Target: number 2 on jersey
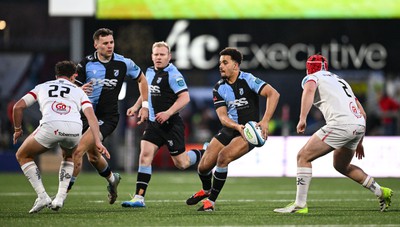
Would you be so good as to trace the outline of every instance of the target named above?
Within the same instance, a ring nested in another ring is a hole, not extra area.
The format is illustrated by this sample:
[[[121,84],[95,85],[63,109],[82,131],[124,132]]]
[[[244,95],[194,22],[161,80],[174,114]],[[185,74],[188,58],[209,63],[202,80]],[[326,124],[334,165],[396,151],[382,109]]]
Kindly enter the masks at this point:
[[[342,87],[344,91],[348,97],[353,97],[347,92],[348,88],[347,86],[343,81],[339,80],[337,81],[343,85]]]

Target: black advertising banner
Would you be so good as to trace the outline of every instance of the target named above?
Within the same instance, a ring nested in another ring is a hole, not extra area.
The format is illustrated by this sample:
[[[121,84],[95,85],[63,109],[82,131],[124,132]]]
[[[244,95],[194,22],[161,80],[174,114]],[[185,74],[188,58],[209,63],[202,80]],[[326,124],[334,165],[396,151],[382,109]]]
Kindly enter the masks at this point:
[[[172,48],[173,60],[177,67],[183,70],[209,70],[216,69],[218,65],[219,51],[228,46],[239,48],[245,56],[241,68],[246,70],[251,69],[278,70],[304,70],[306,57],[315,53],[321,53],[328,57],[331,69],[340,70],[352,70],[356,69],[392,71],[400,71],[400,64],[396,63],[400,56],[400,20],[394,20],[87,20],[85,24],[86,53],[92,52],[91,37],[93,32],[100,27],[108,27],[114,30],[116,39],[116,50],[131,53],[136,60],[140,56],[149,57],[152,42],[163,40],[169,43]]]

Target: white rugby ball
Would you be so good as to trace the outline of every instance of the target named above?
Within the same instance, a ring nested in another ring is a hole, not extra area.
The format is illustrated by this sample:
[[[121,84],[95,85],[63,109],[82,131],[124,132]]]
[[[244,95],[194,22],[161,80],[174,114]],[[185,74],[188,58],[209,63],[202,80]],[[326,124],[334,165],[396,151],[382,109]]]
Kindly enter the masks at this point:
[[[250,121],[245,124],[244,133],[244,135],[247,141],[253,145],[257,147],[261,147],[262,146],[265,144],[265,140],[263,139],[262,134],[261,128],[257,127],[256,126],[256,122],[254,121]]]

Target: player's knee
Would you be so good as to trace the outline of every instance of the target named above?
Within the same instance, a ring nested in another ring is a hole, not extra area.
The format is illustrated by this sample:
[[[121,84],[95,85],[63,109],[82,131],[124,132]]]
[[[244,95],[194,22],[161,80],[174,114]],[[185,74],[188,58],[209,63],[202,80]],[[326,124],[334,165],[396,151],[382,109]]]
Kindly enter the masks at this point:
[[[347,167],[339,163],[334,163],[333,165],[335,169],[335,170],[344,175],[346,175],[347,171]]]
[[[228,166],[228,164],[232,161],[233,161],[232,157],[229,156],[224,153],[220,153],[218,156],[217,162],[217,166]]]
[[[198,173],[204,175],[210,172],[210,170],[203,165],[200,165],[199,163],[197,170]]]
[[[297,155],[297,164],[301,166],[304,166],[304,164],[310,162],[310,160],[308,156],[303,152],[300,151]]]
[[[190,165],[189,161],[175,160],[174,159],[174,164],[178,169],[183,170],[187,169]]]
[[[18,150],[15,155],[18,162],[20,163],[26,158],[26,154],[25,156],[22,152],[19,151],[21,150]]]

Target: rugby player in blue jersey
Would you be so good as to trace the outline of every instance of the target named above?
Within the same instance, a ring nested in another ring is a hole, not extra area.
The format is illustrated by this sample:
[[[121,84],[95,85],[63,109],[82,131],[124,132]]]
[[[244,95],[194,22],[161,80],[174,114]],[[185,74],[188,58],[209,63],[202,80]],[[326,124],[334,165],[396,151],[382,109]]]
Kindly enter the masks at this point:
[[[273,87],[262,80],[249,73],[241,71],[240,67],[243,57],[241,52],[234,48],[227,47],[220,52],[219,69],[221,75],[221,79],[215,86],[213,90],[213,99],[215,108],[219,119],[222,125],[222,129],[212,139],[207,148],[198,166],[198,172],[202,185],[202,189],[190,197],[186,202],[189,205],[194,205],[206,198],[198,211],[214,211],[215,202],[225,183],[228,173],[228,167],[229,163],[239,158],[252,150],[254,146],[248,143],[243,134],[244,125],[249,121],[257,121],[256,126],[261,127],[263,136],[266,140],[268,136],[268,125],[274,113],[279,100],[280,94]],[[266,109],[260,122],[259,116],[259,96],[266,97]],[[211,171],[216,167],[214,173]]]
[[[79,63],[77,71],[78,75],[75,81],[87,94],[92,104],[99,122],[101,137],[102,141],[113,132],[117,126],[119,120],[118,103],[118,97],[123,83],[126,76],[137,81],[144,107],[148,106],[147,102],[148,92],[148,87],[146,79],[140,68],[132,60],[114,52],[114,44],[113,31],[107,28],[100,28],[93,34],[94,46],[96,50],[93,54],[87,56]],[[83,127],[83,135],[77,149],[74,154],[74,172],[69,187],[70,190],[82,168],[82,157],[86,153],[89,161],[102,177],[106,178],[109,184],[107,187],[109,203],[113,204],[117,197],[117,187],[121,178],[118,173],[113,173],[105,158],[95,150],[95,141],[92,134],[88,128],[88,123],[86,118],[82,115]],[[148,119],[148,108],[141,108],[138,116],[142,122]]]
[[[122,207],[145,207],[144,197],[152,175],[152,161],[161,146],[167,145],[171,157],[176,167],[182,170],[187,168],[200,160],[204,150],[193,150],[185,151],[184,124],[178,112],[185,107],[190,101],[189,93],[183,76],[174,65],[170,63],[171,57],[170,49],[167,43],[161,41],[153,44],[152,49],[152,60],[154,65],[146,70],[146,77],[149,87],[149,99],[148,103],[149,115],[149,120],[141,141],[141,148],[135,194],[132,200],[122,202]],[[131,115],[139,110],[144,105],[141,96],[138,100],[128,111],[128,115]]]

